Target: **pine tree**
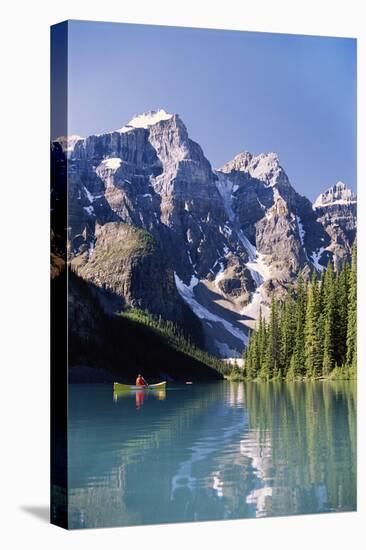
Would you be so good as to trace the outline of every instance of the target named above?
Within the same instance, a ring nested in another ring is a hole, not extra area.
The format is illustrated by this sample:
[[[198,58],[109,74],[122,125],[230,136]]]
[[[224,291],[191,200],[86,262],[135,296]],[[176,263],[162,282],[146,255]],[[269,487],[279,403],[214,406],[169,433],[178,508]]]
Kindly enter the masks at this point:
[[[249,380],[253,380],[256,378],[259,367],[258,365],[259,361],[258,346],[258,333],[254,331],[251,334],[250,339],[248,345],[245,350],[244,355],[244,374],[245,378]]]
[[[317,376],[321,373],[322,363],[322,359],[319,335],[319,325],[318,321],[320,313],[319,308],[319,294],[318,281],[315,272],[311,281],[307,286],[306,314],[305,315],[305,326],[304,330],[305,334],[305,367],[306,377],[313,378]]]
[[[274,297],[272,297],[270,318],[268,328],[268,333],[266,350],[266,354],[262,371],[262,378],[268,380],[274,377],[276,378],[280,378],[281,374],[279,362],[279,329],[278,308]]]
[[[305,357],[304,348],[305,342],[304,331],[306,307],[306,290],[304,282],[301,275],[297,281],[296,292],[295,322],[296,324],[295,331],[294,354],[292,362],[293,376],[296,378],[303,376],[305,373]]]
[[[349,310],[349,291],[350,267],[347,262],[342,269],[337,275],[336,282],[336,325],[335,329],[336,333],[335,352],[335,361],[337,365],[342,366],[346,364],[347,342],[348,312]]]
[[[329,375],[329,374],[335,366],[335,359],[336,337],[335,329],[336,325],[336,304],[335,281],[333,266],[331,262],[329,262],[325,275],[322,282],[323,286],[323,305],[324,327],[323,354],[322,369],[324,377]]]
[[[348,310],[347,340],[346,364],[348,369],[352,369],[356,374],[357,358],[357,249],[355,243],[352,250],[352,265],[349,274]]]
[[[322,271],[322,272],[319,284],[318,299],[318,315],[317,326],[319,347],[320,365],[320,370],[319,374],[323,373],[324,344],[325,332],[325,285],[325,281],[326,271]]]
[[[243,359],[244,363],[243,370],[243,374],[246,379],[250,379],[250,374],[252,370],[250,354],[251,343],[252,339],[253,336],[251,334],[250,339],[248,344],[244,350]]]
[[[294,302],[292,298],[288,296],[282,308],[279,326],[280,338],[280,369],[285,377],[290,367],[291,359],[293,354],[293,350],[295,338],[295,332],[296,328],[295,321],[295,315]]]
[[[266,351],[266,323],[262,315],[262,309],[260,308],[259,316],[258,331],[258,367],[256,375],[258,375],[265,357]]]

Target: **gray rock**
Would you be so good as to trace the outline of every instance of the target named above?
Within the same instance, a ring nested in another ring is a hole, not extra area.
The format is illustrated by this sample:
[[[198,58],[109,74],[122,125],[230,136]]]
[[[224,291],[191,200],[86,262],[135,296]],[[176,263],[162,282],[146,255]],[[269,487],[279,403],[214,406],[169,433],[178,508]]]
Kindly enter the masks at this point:
[[[69,260],[80,275],[107,293],[106,308],[126,303],[179,322],[185,317],[184,301],[203,316],[217,316],[220,310],[215,304],[219,299],[221,311],[227,307],[228,319],[234,318],[237,329],[247,332],[246,325],[252,327],[261,302],[265,310],[274,291],[281,298],[300,272],[309,277],[313,271],[321,272],[330,260],[337,267],[349,256],[356,232],[356,198],[344,184],[338,183],[320,196],[314,204],[294,190],[275,152],[255,156],[248,152],[242,152],[215,172],[199,145],[190,139],[186,128],[179,116],[160,111],[143,114],[119,130],[97,136],[56,141],[52,145],[52,158],[57,171],[65,170],[67,156],[69,222],[68,226]],[[243,345],[241,338],[236,338],[235,353],[241,353]],[[200,291],[192,294],[191,283],[200,280]],[[56,186],[58,200],[65,200],[65,191]],[[177,290],[174,274],[182,282]],[[234,349],[231,333],[230,349]],[[195,308],[189,300],[197,302]]]

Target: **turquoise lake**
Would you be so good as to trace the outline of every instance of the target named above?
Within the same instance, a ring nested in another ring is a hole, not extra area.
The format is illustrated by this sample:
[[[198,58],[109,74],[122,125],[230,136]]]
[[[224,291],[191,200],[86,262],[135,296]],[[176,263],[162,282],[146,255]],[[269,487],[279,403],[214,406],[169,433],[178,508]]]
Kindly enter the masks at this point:
[[[258,517],[356,510],[356,384],[352,382],[310,382],[287,384],[234,383],[226,381],[208,384],[168,385],[167,391],[128,393],[118,396],[113,394],[112,385],[71,385],[69,391],[69,469],[68,474],[69,528],[87,528]]]

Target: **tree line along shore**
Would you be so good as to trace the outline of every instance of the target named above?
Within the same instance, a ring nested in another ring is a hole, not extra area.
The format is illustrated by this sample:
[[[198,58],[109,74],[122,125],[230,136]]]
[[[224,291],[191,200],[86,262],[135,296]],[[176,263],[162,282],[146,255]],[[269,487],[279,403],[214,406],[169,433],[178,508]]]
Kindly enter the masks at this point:
[[[260,381],[279,380],[294,381],[298,380],[335,379],[356,379],[357,345],[357,252],[355,244],[352,250],[352,261],[344,264],[336,273],[331,262],[319,277],[315,272],[310,280],[306,282],[300,275],[296,284],[282,304],[272,298],[269,320],[265,320],[260,313],[257,329],[251,332],[249,343],[244,352],[244,369],[234,366],[228,377],[234,379],[256,380]]]

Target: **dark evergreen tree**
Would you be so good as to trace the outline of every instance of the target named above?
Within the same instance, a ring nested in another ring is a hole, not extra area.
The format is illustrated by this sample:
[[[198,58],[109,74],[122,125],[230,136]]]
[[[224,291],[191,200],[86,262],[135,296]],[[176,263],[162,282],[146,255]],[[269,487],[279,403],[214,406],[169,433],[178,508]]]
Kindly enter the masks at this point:
[[[293,298],[288,296],[282,308],[280,322],[280,368],[283,374],[288,370],[290,364],[294,349],[296,325],[295,324],[295,304]]]
[[[335,367],[336,347],[336,304],[335,279],[333,265],[330,261],[322,282],[323,286],[323,305],[324,327],[323,354],[322,370],[324,376],[328,376],[333,368]]]
[[[352,252],[352,263],[349,275],[348,309],[347,341],[346,364],[348,369],[352,369],[356,375],[357,355],[357,249],[355,243]]]
[[[256,375],[256,366],[257,344],[257,340],[258,336],[256,332],[253,331],[251,334],[250,340],[245,350],[244,355],[244,371],[245,377],[249,380],[255,379]]]
[[[321,345],[319,331],[320,302],[319,293],[319,284],[315,272],[311,281],[307,286],[306,312],[305,317],[305,325],[304,329],[305,333],[305,373],[308,378],[313,378],[319,376],[322,370],[322,360]]]
[[[350,270],[348,262],[337,275],[336,282],[336,307],[335,330],[336,334],[335,347],[335,361],[337,365],[342,366],[346,364],[347,344],[348,314],[349,310],[349,292]]]
[[[297,282],[296,291],[295,323],[296,321],[295,335],[294,356],[292,361],[293,373],[294,378],[305,376],[305,337],[304,330],[306,310],[306,287],[303,279],[301,275]]]
[[[267,380],[281,377],[280,365],[279,356],[280,358],[279,339],[279,325],[278,306],[273,296],[271,303],[271,309],[270,318],[268,326],[268,331],[266,352],[260,378]]]

